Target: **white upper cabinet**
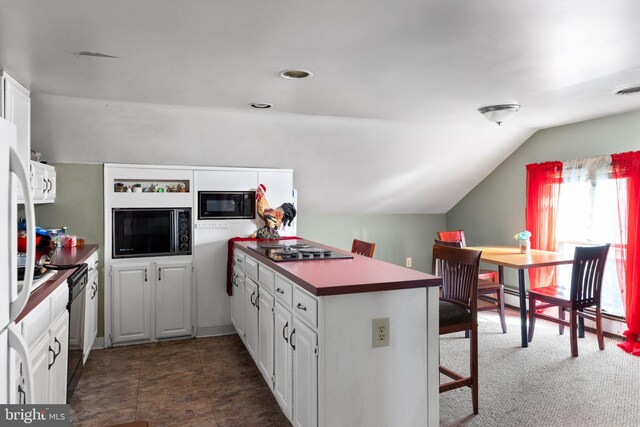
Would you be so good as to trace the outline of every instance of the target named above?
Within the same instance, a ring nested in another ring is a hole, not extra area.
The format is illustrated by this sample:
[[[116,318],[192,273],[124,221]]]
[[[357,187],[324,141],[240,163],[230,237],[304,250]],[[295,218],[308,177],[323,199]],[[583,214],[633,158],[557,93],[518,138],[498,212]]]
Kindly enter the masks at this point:
[[[29,90],[5,72],[0,70],[2,95],[1,98],[1,116],[16,126],[17,132],[17,143],[18,153],[26,166],[29,164],[31,147],[30,143],[31,139],[31,129],[30,116],[31,112],[30,95]]]
[[[30,93],[28,89],[4,71],[0,71],[0,117],[4,118],[16,126],[17,136],[17,151],[24,164],[30,171],[34,203],[51,203],[55,202],[56,186],[56,173],[54,167],[30,160],[31,156],[31,112]],[[17,199],[19,203],[24,202],[21,185],[17,182]]]

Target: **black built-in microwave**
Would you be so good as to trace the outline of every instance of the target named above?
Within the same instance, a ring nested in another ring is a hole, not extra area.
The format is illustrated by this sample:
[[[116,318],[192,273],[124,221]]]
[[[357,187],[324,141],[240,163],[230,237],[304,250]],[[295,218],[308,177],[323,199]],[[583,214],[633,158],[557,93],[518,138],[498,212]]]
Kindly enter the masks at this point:
[[[255,219],[255,199],[256,195],[255,191],[224,192],[216,191],[198,191],[198,220],[217,219]]]
[[[112,231],[113,237],[113,258],[124,258],[158,256],[185,255],[191,255],[192,249],[191,228],[192,230],[191,208],[114,208],[113,213]]]

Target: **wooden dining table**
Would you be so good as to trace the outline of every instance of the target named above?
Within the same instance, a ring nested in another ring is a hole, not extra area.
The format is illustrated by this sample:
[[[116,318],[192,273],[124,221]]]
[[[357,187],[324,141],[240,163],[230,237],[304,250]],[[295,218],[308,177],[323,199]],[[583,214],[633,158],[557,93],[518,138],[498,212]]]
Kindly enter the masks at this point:
[[[522,347],[528,347],[527,332],[527,315],[526,300],[525,277],[525,270],[532,268],[546,267],[567,264],[573,264],[574,259],[572,255],[555,252],[531,249],[529,253],[521,253],[519,247],[501,246],[475,246],[468,249],[482,250],[481,261],[488,264],[493,264],[498,266],[498,274],[500,283],[504,285],[504,267],[512,268],[518,270],[519,303],[521,323],[521,337]]]

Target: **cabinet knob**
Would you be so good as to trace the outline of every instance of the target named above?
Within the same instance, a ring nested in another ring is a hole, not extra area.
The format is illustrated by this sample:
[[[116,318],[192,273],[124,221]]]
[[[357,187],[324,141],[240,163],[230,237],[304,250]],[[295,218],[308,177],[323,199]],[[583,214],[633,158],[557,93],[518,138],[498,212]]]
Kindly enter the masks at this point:
[[[283,290],[280,288],[276,288],[276,292],[282,294],[286,293],[283,291],[285,290]]]

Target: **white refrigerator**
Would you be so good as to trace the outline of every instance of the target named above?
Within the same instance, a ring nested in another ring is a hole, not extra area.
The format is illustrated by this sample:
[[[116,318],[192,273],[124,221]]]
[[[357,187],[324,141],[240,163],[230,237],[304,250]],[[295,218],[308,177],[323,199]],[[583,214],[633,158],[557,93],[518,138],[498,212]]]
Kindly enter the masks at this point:
[[[13,403],[31,403],[33,390],[30,365],[27,355],[28,350],[15,322],[28,300],[33,279],[35,255],[35,218],[28,174],[24,163],[16,152],[16,129],[14,125],[0,117],[0,404]],[[20,182],[24,194],[25,214],[27,221],[27,256],[24,284],[19,290],[17,279],[17,215],[16,186]]]

